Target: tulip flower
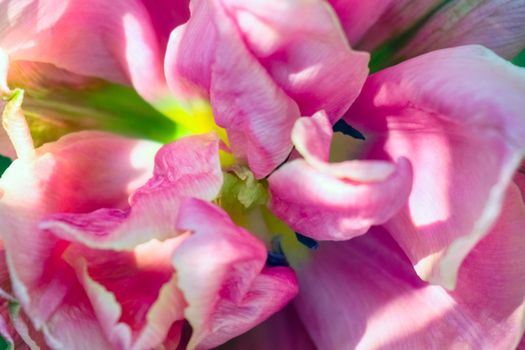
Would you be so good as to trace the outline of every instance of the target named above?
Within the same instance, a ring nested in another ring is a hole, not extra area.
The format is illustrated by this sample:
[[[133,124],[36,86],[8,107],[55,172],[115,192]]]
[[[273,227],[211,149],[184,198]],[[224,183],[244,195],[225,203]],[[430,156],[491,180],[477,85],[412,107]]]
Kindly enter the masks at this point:
[[[309,349],[512,349],[523,345],[525,317],[525,118],[525,70],[507,61],[523,49],[524,6],[517,1],[202,0],[161,1],[141,0],[108,2],[0,0],[0,76],[2,123],[0,153],[14,159],[0,179],[0,345],[34,349]]]

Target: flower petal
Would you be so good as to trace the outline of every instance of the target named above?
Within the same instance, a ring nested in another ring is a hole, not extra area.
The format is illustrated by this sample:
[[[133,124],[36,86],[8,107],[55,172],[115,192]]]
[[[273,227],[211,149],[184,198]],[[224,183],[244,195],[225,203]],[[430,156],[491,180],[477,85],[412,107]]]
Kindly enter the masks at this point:
[[[468,46],[432,52],[372,75],[366,83],[362,93],[345,118],[355,126],[376,139],[368,157],[387,159],[409,158],[414,170],[414,185],[406,207],[386,225],[389,230],[413,263],[421,278],[452,289],[455,285],[456,273],[463,259],[482,237],[486,235],[500,212],[503,195],[525,153],[525,121],[523,117],[525,85],[525,71],[500,58],[488,50],[477,46]]]
[[[297,349],[306,350],[316,350],[315,346],[308,334],[301,321],[298,317],[293,305],[289,304],[283,309],[252,330],[233,339],[229,342],[216,349],[219,350],[242,350],[246,349],[259,350],[268,350],[276,348],[280,350],[293,350]]]
[[[170,86],[176,94],[197,95],[210,98],[217,124],[226,129],[234,152],[238,157],[247,159],[248,163],[258,178],[266,176],[287,157],[291,149],[289,134],[294,122],[301,113],[310,114],[320,109],[326,109],[332,120],[337,120],[356,97],[367,74],[368,55],[352,51],[345,41],[336,22],[327,7],[321,2],[266,1],[244,2],[231,0],[194,1],[191,21],[173,31],[168,50],[165,68]],[[342,65],[349,67],[342,72],[337,68]],[[295,22],[290,18],[301,18]]]
[[[334,9],[342,25],[348,40],[352,46],[356,45],[365,34],[387,9],[392,7],[392,3],[399,3],[404,1],[382,0],[371,0],[367,1],[353,0],[327,0]]]
[[[413,57],[426,52],[443,48],[469,44],[478,44],[488,47],[499,55],[508,59],[512,58],[525,48],[525,8],[521,0],[477,0],[469,3],[458,1],[452,2],[433,15],[403,49],[399,53],[399,57]]]
[[[86,346],[105,349],[110,347],[103,334],[87,297],[78,283],[73,270],[60,258],[68,244],[45,232],[38,234],[38,220],[53,212],[81,212],[94,210],[102,206],[121,208],[127,206],[128,195],[147,180],[152,171],[152,157],[147,157],[158,150],[157,144],[118,137],[113,135],[95,132],[84,132],[67,136],[54,143],[48,144],[36,150],[36,158],[21,158],[13,162],[0,180],[0,184],[3,194],[0,200],[0,222],[3,228],[1,235],[4,242],[14,293],[37,330],[43,330],[49,345],[53,347],[77,348]],[[84,322],[81,329],[75,326],[75,322]]]
[[[433,10],[439,7],[444,2],[440,0],[422,0],[418,1],[406,0],[399,0],[395,1],[387,1],[389,6],[376,8],[382,11],[378,19],[359,40],[358,47],[364,50],[371,51],[378,48],[382,44],[391,39],[399,38],[404,32],[414,28],[418,21],[432,14]],[[348,25],[343,22],[344,27]],[[376,13],[373,17],[377,17]]]
[[[158,37],[153,23],[155,19],[150,17],[148,10],[141,1],[131,1],[123,0],[113,1],[110,6],[104,1],[86,3],[78,0],[57,1],[47,0],[21,2],[3,1],[0,5],[0,12],[8,15],[9,19],[1,31],[1,46],[8,51],[12,59],[46,62],[78,74],[100,77],[117,83],[131,83],[146,99],[153,99],[161,96],[165,85],[162,66],[163,60],[163,53],[159,44],[162,40]],[[72,25],[77,30],[71,31]]]
[[[188,199],[181,206],[177,223],[178,229],[191,231],[192,235],[184,241],[174,254],[173,261],[179,280],[179,287],[183,292],[188,305],[185,314],[193,329],[193,333],[188,346],[189,349],[205,349],[217,346],[255,326],[283,307],[297,292],[295,276],[292,270],[286,267],[266,268],[265,264],[267,253],[263,243],[246,231],[232,223],[226,213],[210,204],[196,199]]]
[[[146,184],[135,191],[131,198],[131,208],[122,210],[111,208],[104,208],[88,213],[60,213],[47,218],[40,223],[39,228],[51,231],[57,236],[64,239],[78,241],[91,247],[106,249],[131,249],[137,245],[153,239],[162,240],[179,234],[175,226],[180,198],[187,196],[210,200],[216,197],[222,185],[222,174],[219,157],[219,140],[214,134],[209,134],[183,138],[160,149],[155,159],[155,167],[153,176]]]
[[[477,349],[514,349],[522,335],[525,312],[525,265],[523,228],[525,224],[525,208],[515,187],[511,187],[500,218],[492,231],[469,254],[459,272],[457,288],[451,293],[439,286],[428,285],[421,281],[413,271],[410,262],[384,229],[375,228],[366,235],[346,242],[322,243],[318,251],[312,253],[312,261],[297,271],[301,292],[294,303],[303,321],[318,349],[450,349],[454,348]]]
[[[276,82],[299,106],[301,115],[311,115],[321,109],[325,110],[331,121],[338,120],[356,98],[366,78],[368,71],[367,66],[369,57],[368,53],[352,51],[345,39],[339,24],[330,7],[320,1],[293,1],[271,0],[247,1],[239,0],[221,0],[227,13],[234,18],[247,46]]]
[[[294,127],[292,137],[297,150],[305,158],[295,160],[284,165],[272,174],[269,179],[271,198],[270,206],[273,212],[296,231],[313,238],[323,240],[345,240],[364,233],[373,225],[382,224],[393,216],[404,204],[410,192],[412,176],[410,163],[402,157],[395,164],[382,161],[349,161],[333,164],[327,163],[329,154],[330,143],[333,133],[326,115],[321,112],[309,118],[300,118]]]
[[[106,335],[116,349],[152,349],[162,344],[174,322],[183,320],[183,313],[185,302],[181,293],[177,287],[177,282],[171,262],[171,255],[182,241],[181,237],[161,242],[153,241],[137,246],[133,252],[121,252],[90,249],[78,244],[71,244],[64,254],[64,259],[74,267],[80,282],[85,290]]]
[[[218,2],[195,1],[193,15],[188,23],[178,28],[172,35],[168,49],[166,68],[170,85],[175,92],[181,93],[188,90],[187,86],[194,84],[208,94],[212,104],[214,117],[218,125],[226,129],[233,150],[238,157],[246,159],[256,176],[264,177],[286,158],[291,149],[289,135],[294,121],[299,115],[299,111],[295,103],[278,87],[273,83],[270,76],[256,61],[245,46],[231,19],[227,17]],[[211,42],[202,42],[201,37]]]

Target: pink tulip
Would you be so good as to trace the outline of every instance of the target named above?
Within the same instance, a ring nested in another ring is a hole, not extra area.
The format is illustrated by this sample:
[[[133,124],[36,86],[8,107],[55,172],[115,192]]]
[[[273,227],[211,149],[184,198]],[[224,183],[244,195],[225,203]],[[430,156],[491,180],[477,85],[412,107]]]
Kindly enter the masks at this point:
[[[328,349],[512,349],[524,343],[525,307],[525,119],[525,72],[482,46],[463,46],[436,51],[432,49],[467,43],[481,43],[509,58],[523,47],[523,8],[518,1],[464,1],[217,0],[140,0],[108,2],[0,0],[0,11],[7,19],[0,29],[0,108],[3,112],[0,152],[16,158],[0,179],[0,339],[13,346],[50,349]],[[171,92],[168,102],[209,102],[222,139],[207,132],[164,144],[94,131],[74,132],[42,146],[23,114],[23,92],[13,82],[32,83],[34,68],[45,76],[38,84],[67,80],[66,90],[96,78],[133,87],[148,101],[159,104]],[[366,139],[342,162],[330,162],[334,124],[341,118],[365,134]],[[390,52],[387,64],[430,51],[367,77],[368,54],[355,51],[350,46]],[[218,154],[231,151],[238,162],[229,167]],[[499,8],[491,25],[477,25]]]

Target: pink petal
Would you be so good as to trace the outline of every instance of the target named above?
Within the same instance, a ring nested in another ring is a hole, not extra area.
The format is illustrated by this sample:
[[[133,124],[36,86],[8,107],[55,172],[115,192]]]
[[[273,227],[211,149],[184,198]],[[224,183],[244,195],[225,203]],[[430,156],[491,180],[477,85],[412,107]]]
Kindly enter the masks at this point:
[[[267,255],[264,244],[248,232],[232,223],[226,213],[210,204],[196,199],[189,199],[181,205],[177,226],[182,230],[190,230],[193,234],[184,241],[174,254],[173,263],[176,269],[180,287],[188,304],[185,315],[194,330],[188,346],[189,349],[207,349],[217,346],[255,326],[283,307],[297,292],[295,276],[292,270],[286,267],[264,267]]]
[[[60,257],[69,244],[45,232],[39,233],[38,221],[45,216],[57,212],[82,212],[94,210],[102,206],[126,208],[128,195],[147,179],[152,171],[152,156],[158,148],[157,144],[118,137],[113,135],[95,132],[84,132],[69,135],[54,143],[48,144],[36,150],[36,158],[21,158],[12,163],[0,180],[3,195],[0,200],[0,219],[3,229],[1,233],[5,246],[14,293],[38,330],[43,330],[50,345],[56,347],[60,344],[66,348],[73,348],[75,343],[88,344],[96,348],[105,349],[109,347],[87,298],[77,280],[74,272]],[[81,330],[73,324],[72,320],[83,323]]]
[[[182,93],[190,85],[194,84],[209,95],[217,124],[227,130],[232,149],[238,157],[246,159],[256,176],[264,177],[286,158],[291,149],[289,134],[294,121],[299,115],[297,106],[272,80],[268,74],[251,55],[245,46],[231,19],[227,17],[222,8],[217,2],[195,1],[192,19],[188,23],[180,27],[173,33],[168,49],[166,68],[170,85],[176,93]],[[210,41],[203,42],[200,38]]]
[[[375,141],[369,156],[374,159],[381,158],[388,160],[406,156],[414,168],[414,184],[406,207],[386,225],[389,230],[413,263],[420,277],[448,288],[454,288],[457,270],[465,256],[488,232],[500,212],[503,196],[525,152],[525,125],[523,119],[525,84],[525,71],[498,57],[488,50],[476,45],[436,51],[374,74],[368,79],[362,94],[346,115],[347,120]]]
[[[280,350],[316,350],[315,346],[297,315],[293,305],[289,305],[252,330],[234,339],[218,348],[218,350],[242,350],[246,349],[259,350],[269,350],[277,348]]]
[[[403,57],[413,57],[423,53],[438,49],[468,44],[480,44],[489,48],[501,56],[510,59],[519,53],[525,46],[525,7],[521,0],[499,0],[493,1],[479,0],[468,4],[458,1],[453,2],[444,7],[429,20],[424,25],[415,36],[399,54]]]
[[[136,247],[133,252],[121,252],[90,249],[77,244],[72,244],[63,256],[75,269],[80,282],[85,290],[106,336],[117,349],[151,349],[160,346],[168,334],[174,322],[182,320],[185,302],[177,286],[177,282],[171,262],[171,256],[182,240],[175,238],[164,242],[152,241]]]
[[[162,37],[157,37],[156,29],[160,29],[159,19],[149,16],[156,14],[147,12],[152,8],[151,3],[146,8],[142,1],[134,0],[130,1],[124,0],[113,1],[110,6],[103,0],[87,3],[80,0],[70,0],[58,2],[50,0],[20,2],[4,1],[0,4],[0,13],[5,13],[9,18],[1,32],[1,46],[8,51],[13,60],[26,60],[50,63],[62,68],[78,74],[99,77],[120,83],[131,83],[147,99],[159,98],[164,90]],[[169,21],[169,25],[177,25],[176,21],[166,15],[170,12],[165,11],[162,20]]]
[[[393,3],[398,3],[401,1],[385,0],[370,0],[366,1],[356,0],[329,0],[329,2],[335,11],[342,25],[348,40],[351,45],[355,45],[358,44],[363,36],[381,16],[387,9],[391,8]]]
[[[35,157],[33,141],[31,137],[30,130],[23,113],[21,107],[23,101],[24,91],[19,89],[17,89],[12,91],[6,96],[7,100],[5,103],[0,104],[2,108],[1,118],[3,130],[4,133],[0,134],[2,138],[2,143],[6,143],[10,140],[11,146],[6,147],[3,153],[12,157],[13,158],[17,157],[22,158],[31,159]]]
[[[523,334],[525,283],[525,237],[522,232],[525,225],[525,208],[515,188],[511,188],[505,202],[503,213],[492,231],[469,254],[459,272],[457,287],[452,294],[441,287],[425,284],[413,272],[410,262],[386,231],[378,228],[361,237],[345,242],[322,244],[310,262],[298,271],[301,292],[294,303],[300,316],[318,349],[464,349],[514,349]]]
[[[7,80],[9,64],[9,58],[7,52],[0,48],[0,95],[4,96],[5,95],[9,94],[10,90],[7,84]]]
[[[234,152],[238,157],[246,159],[256,176],[260,178],[268,174],[287,157],[291,149],[289,134],[295,120],[301,113],[308,114],[322,108],[327,109],[332,120],[338,119],[356,97],[367,74],[368,55],[351,51],[340,32],[337,24],[323,3],[303,3],[269,1],[247,2],[214,0],[210,2],[204,1],[194,1],[191,21],[173,31],[168,49],[166,68],[168,83],[176,94],[196,95],[210,99],[217,124],[226,129]],[[338,68],[342,65],[347,67],[342,74]],[[291,17],[302,20],[291,21]]]
[[[523,162],[520,168],[516,174],[515,173],[514,181],[520,190],[524,201],[525,201],[525,162]]]
[[[311,115],[321,109],[325,110],[332,122],[337,120],[348,108],[357,96],[366,78],[368,71],[367,66],[369,57],[368,53],[352,51],[345,39],[338,22],[335,18],[331,8],[321,1],[292,1],[270,0],[249,1],[237,0],[221,0],[226,12],[233,17],[249,49],[270,74],[276,82],[299,106],[302,115]]]
[[[104,208],[88,213],[62,213],[54,215],[41,222],[39,228],[52,231],[55,235],[64,239],[78,241],[91,247],[106,249],[131,249],[137,245],[153,239],[165,239],[178,234],[175,224],[178,213],[178,208],[181,198],[186,196],[212,200],[217,196],[222,185],[222,174],[218,152],[219,148],[219,140],[215,135],[209,134],[183,138],[160,149],[155,158],[155,167],[153,176],[146,184],[135,191],[131,198],[131,208],[122,210],[110,208]]]
[[[274,213],[296,231],[313,238],[323,240],[345,240],[364,233],[373,225],[382,224],[396,214],[404,204],[410,192],[412,176],[410,163],[402,157],[395,163],[380,161],[349,161],[333,164],[327,163],[332,132],[331,125],[324,113],[318,113],[310,118],[300,118],[293,129],[292,138],[297,150],[304,158],[287,163],[272,174],[269,180],[271,196],[270,207]]]
[[[358,45],[361,49],[369,51],[376,49],[390,39],[399,38],[404,32],[409,30],[421,19],[428,15],[435,8],[440,5],[440,0],[421,0],[417,1],[407,0],[399,0],[395,1],[386,1],[390,3],[386,7],[382,6],[376,9],[382,10],[378,20],[374,23],[360,39]],[[344,26],[350,25],[343,22]],[[376,13],[373,17],[377,17]]]

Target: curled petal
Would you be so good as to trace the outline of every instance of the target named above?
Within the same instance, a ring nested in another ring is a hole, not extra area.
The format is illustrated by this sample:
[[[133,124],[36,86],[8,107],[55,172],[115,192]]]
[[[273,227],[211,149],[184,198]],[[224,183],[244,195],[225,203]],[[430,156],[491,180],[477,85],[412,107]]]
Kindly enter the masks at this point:
[[[90,249],[78,244],[72,244],[64,254],[65,260],[74,267],[78,278],[88,297],[105,334],[114,347],[120,349],[152,349],[162,344],[173,324],[183,320],[184,300],[177,286],[177,282],[171,263],[171,255],[180,243],[181,237],[161,242],[153,241],[137,246],[133,252],[121,252]]]
[[[296,105],[272,80],[268,73],[257,63],[243,43],[234,23],[224,12],[221,5],[216,1],[195,1],[193,15],[188,23],[176,29],[172,35],[168,49],[166,64],[168,82],[175,92],[188,91],[188,85],[196,86],[209,96],[217,124],[227,130],[232,148],[238,157],[246,159],[256,176],[263,177],[284,160],[292,148],[289,136],[294,120],[300,115]],[[200,42],[202,37],[207,42]]]
[[[40,223],[39,228],[51,231],[57,236],[65,239],[78,241],[92,247],[108,249],[131,249],[138,244],[154,239],[162,240],[178,234],[175,225],[180,199],[185,196],[211,200],[217,196],[222,184],[222,174],[218,153],[220,140],[214,135],[210,134],[184,138],[161,148],[156,155],[153,176],[146,184],[135,191],[131,198],[131,208],[122,210],[110,208],[104,208],[88,213],[60,213],[47,218]]]
[[[270,74],[275,81],[299,106],[301,115],[311,115],[320,109],[324,109],[332,122],[338,119],[356,98],[368,73],[367,65],[369,57],[367,53],[353,51],[346,41],[336,18],[328,5],[319,1],[297,1],[263,0],[246,2],[241,0],[221,0],[227,14],[233,17],[249,49]]]
[[[294,303],[299,314],[318,349],[451,349],[455,348],[476,349],[514,349],[522,336],[525,313],[525,258],[522,253],[525,248],[525,237],[523,233],[525,222],[525,208],[514,186],[508,193],[501,216],[491,232],[470,253],[459,271],[457,287],[454,292],[447,292],[443,287],[423,283],[414,272],[410,262],[399,247],[382,228],[373,228],[368,234],[346,242],[322,243],[318,251],[312,255],[312,260],[297,271],[301,291]]]
[[[331,120],[337,120],[356,97],[366,76],[368,56],[362,53],[353,52],[346,43],[328,8],[321,2],[265,1],[245,2],[230,0],[194,1],[191,20],[173,32],[169,44],[165,68],[169,85],[175,93],[209,97],[217,124],[226,129],[234,152],[241,158],[245,158],[255,174],[259,178],[266,176],[287,157],[291,149],[289,135],[294,122],[301,113],[308,115],[321,108],[327,109]],[[338,68],[342,65],[349,67],[342,74]]]
[[[405,202],[410,190],[412,173],[410,164],[405,158],[401,158],[395,163],[380,161],[348,161],[333,164],[327,163],[332,131],[326,115],[321,112],[309,118],[301,118],[295,125],[292,136],[294,143],[305,160],[298,159],[286,164],[272,174],[269,180],[270,186],[272,211],[296,231],[316,239],[325,240],[344,240],[365,233],[371,225],[382,224],[393,216]]]
[[[372,75],[365,85],[364,92],[348,112],[346,119],[360,129],[375,137],[375,142],[369,154],[370,158],[396,159],[403,157],[409,158],[414,170],[414,184],[406,207],[386,225],[389,230],[414,264],[418,273],[424,279],[453,289],[460,263],[478,241],[486,235],[500,212],[503,196],[525,153],[525,121],[523,117],[525,85],[525,71],[500,58],[487,49],[477,46],[466,46],[438,51],[418,57]]]
[[[185,315],[194,330],[188,346],[189,349],[207,349],[217,346],[257,325],[282,308],[297,292],[295,276],[292,270],[286,267],[265,268],[267,253],[263,243],[241,228],[232,223],[226,213],[210,204],[196,199],[188,199],[181,205],[177,225],[180,230],[188,230],[193,233],[182,243],[173,256],[173,263],[176,269],[180,287],[188,304]]]
[[[22,158],[15,160],[0,180],[0,184],[3,194],[0,200],[0,219],[3,229],[1,233],[5,248],[14,293],[37,330],[43,330],[47,342],[51,347],[80,348],[88,346],[103,349],[111,348],[104,335],[89,301],[78,282],[74,270],[60,257],[69,244],[46,232],[39,233],[38,221],[50,213],[63,212],[82,212],[94,210],[102,206],[126,208],[128,195],[152,175],[152,156],[160,146],[154,143],[139,141],[96,132],[84,132],[67,136],[54,143],[48,144],[36,150],[36,157],[32,159]],[[77,322],[82,322],[83,328],[76,327]]]

